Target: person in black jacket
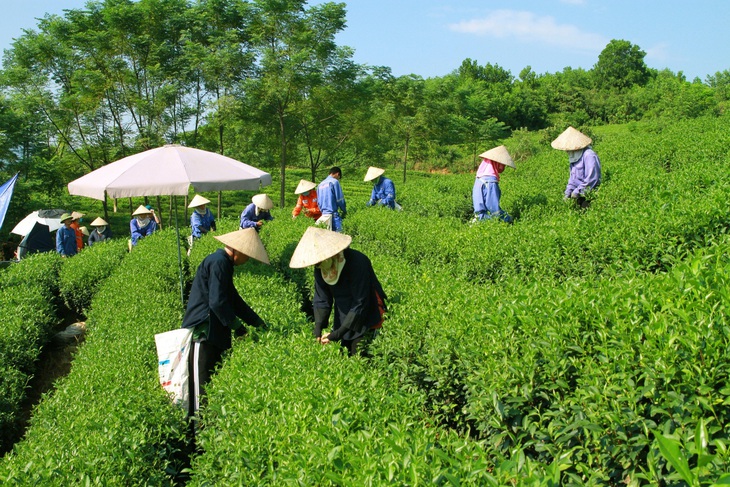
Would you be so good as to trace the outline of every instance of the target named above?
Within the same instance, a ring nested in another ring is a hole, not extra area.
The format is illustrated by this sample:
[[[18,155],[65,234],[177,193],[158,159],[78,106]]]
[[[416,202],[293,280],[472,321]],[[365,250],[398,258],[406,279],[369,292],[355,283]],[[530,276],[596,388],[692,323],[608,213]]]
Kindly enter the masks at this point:
[[[352,238],[348,235],[317,227],[309,227],[298,244],[291,258],[290,267],[299,268],[314,266],[315,292],[312,304],[315,323],[313,333],[316,339],[323,344],[338,340],[351,356],[356,354],[367,355],[367,347],[382,326],[386,296],[381,285],[376,276],[369,258],[359,251],[349,248]],[[335,311],[331,332],[322,334],[322,330],[328,327],[333,307]]]
[[[200,407],[200,401],[204,393],[204,387],[210,378],[215,368],[220,362],[225,351],[231,348],[232,342],[231,335],[242,336],[246,333],[245,325],[263,327],[264,323],[257,313],[244,301],[235,288],[233,281],[234,266],[244,264],[250,257],[269,265],[269,258],[258,233],[251,228],[214,237],[225,244],[225,248],[208,255],[201,263],[196,271],[182,324],[183,328],[193,328],[192,350],[189,356],[190,416],[194,415]]]

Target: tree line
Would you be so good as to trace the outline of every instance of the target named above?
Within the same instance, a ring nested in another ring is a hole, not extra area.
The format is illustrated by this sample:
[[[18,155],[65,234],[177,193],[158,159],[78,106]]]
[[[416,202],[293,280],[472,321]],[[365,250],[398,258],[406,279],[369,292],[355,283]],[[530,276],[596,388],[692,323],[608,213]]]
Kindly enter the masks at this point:
[[[627,40],[611,40],[590,70],[566,68],[562,72],[537,74],[528,65],[516,76],[498,65],[467,59],[445,76],[424,79],[417,74],[395,77],[389,67],[360,65],[352,61],[353,49],[335,42],[336,34],[346,28],[347,4],[330,2],[310,6],[305,0],[90,0],[83,9],[65,10],[63,16],[46,15],[34,29],[28,29],[5,51],[0,79],[0,175],[20,173],[28,188],[50,196],[62,194],[64,183],[125,156],[171,142],[222,153],[280,175],[280,206],[284,205],[286,168],[308,168],[316,181],[330,165],[350,167],[376,165],[404,170],[442,168],[454,171],[473,170],[478,152],[517,131],[630,122],[648,117],[689,118],[725,112],[730,94],[730,70],[690,81],[680,72],[649,69],[644,62],[645,52]]]

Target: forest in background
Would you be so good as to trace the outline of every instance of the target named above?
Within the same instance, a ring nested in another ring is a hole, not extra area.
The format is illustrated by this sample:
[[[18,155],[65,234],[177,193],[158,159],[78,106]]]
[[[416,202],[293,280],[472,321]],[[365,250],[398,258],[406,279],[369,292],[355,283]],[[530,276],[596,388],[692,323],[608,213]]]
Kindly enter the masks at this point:
[[[395,77],[387,66],[360,65],[352,61],[353,48],[336,44],[335,35],[346,28],[347,4],[330,2],[310,7],[305,0],[103,0],[90,0],[85,9],[67,10],[63,16],[48,15],[18,38],[4,54],[0,82],[0,179],[5,181],[18,171],[21,177],[6,220],[17,221],[31,210],[66,203],[68,182],[112,161],[171,142],[221,153],[278,175],[278,205],[284,207],[287,168],[305,169],[318,181],[333,164],[349,170],[375,165],[403,172],[410,169],[461,172],[473,170],[480,152],[522,132],[542,131],[547,140],[571,125],[589,132],[591,126],[655,119],[678,120],[725,113],[730,91],[730,69],[690,81],[680,72],[649,69],[644,62],[645,51],[628,40],[611,40],[590,70],[566,68],[557,73],[535,73],[528,65],[517,75],[487,60],[464,59],[444,76],[424,79],[417,74]],[[529,146],[513,155],[520,161],[532,156]]]

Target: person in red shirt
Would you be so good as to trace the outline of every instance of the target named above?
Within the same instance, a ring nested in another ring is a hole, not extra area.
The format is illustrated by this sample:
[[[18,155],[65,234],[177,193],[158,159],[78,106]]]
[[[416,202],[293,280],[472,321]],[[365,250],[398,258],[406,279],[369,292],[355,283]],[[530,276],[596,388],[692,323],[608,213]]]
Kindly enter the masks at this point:
[[[301,179],[294,193],[299,195],[297,203],[292,212],[292,218],[296,218],[303,210],[305,215],[316,220],[320,218],[322,214],[318,205],[316,187],[316,183]]]
[[[79,223],[84,214],[75,211],[71,213],[72,221],[70,227],[74,229],[76,236],[77,250],[81,251],[84,245],[83,238],[83,234],[80,228]]]

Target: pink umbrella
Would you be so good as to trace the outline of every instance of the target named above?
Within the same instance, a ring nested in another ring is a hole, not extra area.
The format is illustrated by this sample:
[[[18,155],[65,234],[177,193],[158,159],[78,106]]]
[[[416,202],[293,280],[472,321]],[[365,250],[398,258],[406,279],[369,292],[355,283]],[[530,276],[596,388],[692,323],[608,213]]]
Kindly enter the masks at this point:
[[[215,153],[179,145],[166,145],[161,147],[129,156],[95,170],[88,174],[69,183],[68,188],[70,194],[89,197],[100,200],[104,200],[104,193],[113,198],[143,196],[188,195],[191,185],[198,192],[229,190],[257,190],[272,183],[271,174],[231,158]]]

